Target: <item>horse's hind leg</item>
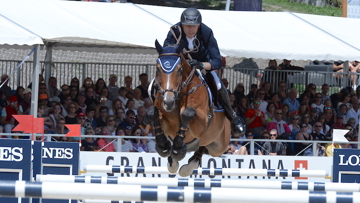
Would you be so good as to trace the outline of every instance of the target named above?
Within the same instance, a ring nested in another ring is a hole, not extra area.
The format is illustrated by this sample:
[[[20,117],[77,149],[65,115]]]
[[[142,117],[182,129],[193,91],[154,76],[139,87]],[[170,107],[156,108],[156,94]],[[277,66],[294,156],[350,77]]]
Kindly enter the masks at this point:
[[[198,168],[199,165],[201,161],[202,157],[202,156],[206,150],[207,149],[203,146],[201,147],[198,148],[198,149],[190,159],[189,158],[188,164],[183,165],[180,169],[179,171],[179,175],[183,177],[186,177],[192,174],[194,169]]]
[[[155,132],[156,146],[156,150],[160,156],[165,157],[166,157],[170,156],[171,150],[171,144],[169,140],[168,140],[161,127],[161,125],[159,119],[159,114],[158,109],[154,106],[152,106],[148,108],[146,112],[146,119],[145,119],[147,123],[144,124],[152,124],[153,127]]]
[[[184,140],[186,131],[188,130],[188,123],[196,116],[196,112],[194,108],[190,107],[187,107],[183,112],[181,115],[181,119],[180,128],[173,142],[172,154],[171,155],[173,159],[178,160],[182,160],[185,156],[187,151],[187,147],[185,144]]]

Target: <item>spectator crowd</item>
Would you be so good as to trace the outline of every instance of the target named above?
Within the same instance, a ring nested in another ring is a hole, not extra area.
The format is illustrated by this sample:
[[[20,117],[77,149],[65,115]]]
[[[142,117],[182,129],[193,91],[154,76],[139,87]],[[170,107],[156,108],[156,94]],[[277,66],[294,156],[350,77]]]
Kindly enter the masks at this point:
[[[321,143],[316,146],[317,151],[313,152],[312,142],[277,142],[273,140],[307,140],[332,141],[332,129],[348,129],[349,131],[344,137],[350,141],[358,141],[359,121],[360,87],[352,86],[344,88],[333,94],[329,95],[329,85],[325,84],[318,88],[315,84],[308,84],[303,92],[299,92],[294,88],[287,88],[287,81],[262,81],[260,85],[252,84],[249,90],[245,90],[243,83],[238,83],[234,90],[228,90],[233,110],[245,121],[247,128],[245,134],[232,133],[232,138],[260,139],[269,141],[256,141],[254,154],[261,155],[296,155],[311,156],[315,153],[319,156],[332,156],[333,148],[358,148],[352,144],[345,144]],[[59,90],[58,86],[56,77],[50,77],[47,85],[40,74],[39,79],[38,102],[37,117],[44,117],[44,134],[53,134],[52,141],[79,141],[79,137],[66,137],[57,135],[67,133],[66,124],[81,124],[81,135],[99,135],[99,137],[82,137],[81,151],[89,151],[156,152],[154,139],[147,138],[153,133],[145,134],[145,127],[143,121],[146,111],[152,104],[147,91],[149,83],[147,73],[139,74],[140,85],[132,88],[133,78],[129,76],[124,77],[122,86],[118,86],[118,76],[112,73],[108,79],[99,78],[95,81],[89,77],[82,81],[75,77],[70,80],[68,84],[63,84]],[[0,133],[12,133],[12,129],[18,124],[12,115],[26,115],[30,113],[31,106],[32,84],[25,88],[20,86],[14,91],[8,85],[9,75],[1,75],[0,102]],[[229,154],[247,155],[251,154],[249,141],[232,141],[224,153]],[[143,139],[132,139],[102,138],[101,135],[112,136],[143,136]],[[3,138],[20,138],[22,137],[0,135]],[[224,77],[222,81],[226,88],[229,82]],[[281,67],[270,61],[269,67]],[[117,140],[121,141],[120,145]]]

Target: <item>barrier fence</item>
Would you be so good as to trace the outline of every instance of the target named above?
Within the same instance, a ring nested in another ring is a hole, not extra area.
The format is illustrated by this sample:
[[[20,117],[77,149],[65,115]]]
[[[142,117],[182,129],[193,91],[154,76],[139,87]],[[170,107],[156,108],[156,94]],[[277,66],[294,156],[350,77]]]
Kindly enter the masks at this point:
[[[293,190],[323,191],[352,192],[360,192],[360,184],[356,183],[344,183],[322,182],[306,182],[284,181],[267,181],[239,180],[217,179],[203,179],[199,178],[195,179],[189,178],[158,178],[126,177],[102,176],[84,176],[62,175],[36,175],[36,182],[55,182],[78,183],[107,184],[135,185],[152,186],[184,187],[186,186],[202,188],[220,187],[223,188],[237,188],[270,189]]]
[[[312,203],[317,202],[356,203],[360,202],[360,192],[336,192],[332,191],[326,192],[291,190],[286,191],[282,190],[247,189],[235,188],[207,188],[185,187],[150,186],[132,185],[110,185],[110,184],[99,186],[95,184],[81,184],[75,183],[43,182],[11,181],[0,181],[0,197],[28,197],[54,199],[91,199],[112,200],[133,201],[149,201],[172,202],[229,202],[239,203],[244,202],[277,202],[281,203],[296,202],[307,202]]]
[[[306,84],[313,83],[318,86],[318,91],[320,91],[321,85],[325,83],[334,87],[330,89],[330,94],[339,91],[339,87],[345,87],[350,85],[348,77],[349,73],[337,73],[335,74],[331,71],[290,71],[276,70],[232,68],[227,67],[222,70],[222,77],[228,79],[229,83],[229,88],[232,92],[238,83],[243,83],[245,87],[245,94],[249,92],[251,84],[259,84],[262,82],[267,81],[273,84],[272,91],[277,91],[277,83],[282,80],[287,81],[288,88],[293,87],[297,88],[298,92],[302,93]],[[52,62],[50,75],[57,78],[57,85],[59,89],[62,84],[70,84],[71,78],[76,77],[80,80],[80,87],[87,76],[93,79],[95,83],[98,78],[102,78],[106,81],[108,81],[109,76],[114,73],[118,75],[118,86],[123,86],[125,76],[130,75],[133,79],[133,88],[140,84],[138,77],[141,73],[147,73],[150,79],[155,77],[155,61],[154,64],[115,63],[86,63]],[[21,68],[9,82],[10,87],[14,90],[19,86],[27,87],[32,81],[33,62],[29,61],[26,61]],[[7,60],[0,60],[0,74],[9,74],[21,61]],[[41,67],[44,68],[46,63],[41,61]],[[353,74],[360,75],[360,73],[350,73]],[[356,82],[359,84],[360,80]]]

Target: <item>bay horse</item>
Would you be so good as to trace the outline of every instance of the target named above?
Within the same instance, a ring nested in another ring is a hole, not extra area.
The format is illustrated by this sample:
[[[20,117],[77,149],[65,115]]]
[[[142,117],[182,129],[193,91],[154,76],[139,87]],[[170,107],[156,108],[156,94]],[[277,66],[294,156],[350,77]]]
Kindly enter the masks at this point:
[[[159,155],[163,157],[168,157],[168,169],[170,173],[175,173],[179,170],[179,175],[184,177],[190,175],[194,169],[198,168],[203,154],[206,153],[214,157],[222,155],[226,150],[230,140],[231,132],[231,126],[230,122],[226,117],[224,111],[216,111],[212,107],[206,84],[200,76],[202,74],[198,70],[191,68],[183,53],[184,44],[162,47],[156,39],[155,45],[159,56],[157,60],[156,71],[156,75],[151,86],[155,89],[153,97],[154,105],[147,109],[147,124],[151,125],[155,131],[156,149]],[[183,159],[188,151],[195,151],[194,155],[188,160],[188,164],[184,165],[179,169],[179,161]]]

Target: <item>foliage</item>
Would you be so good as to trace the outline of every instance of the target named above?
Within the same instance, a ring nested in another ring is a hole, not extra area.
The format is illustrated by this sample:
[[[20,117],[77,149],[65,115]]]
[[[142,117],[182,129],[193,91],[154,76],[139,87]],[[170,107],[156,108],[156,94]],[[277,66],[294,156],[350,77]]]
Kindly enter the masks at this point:
[[[301,3],[294,3],[290,2],[287,0],[263,0],[263,10],[268,11],[275,11],[277,12],[286,11],[298,13],[313,14],[317,15],[334,16],[341,16],[341,8],[328,6],[320,7],[318,7]]]

